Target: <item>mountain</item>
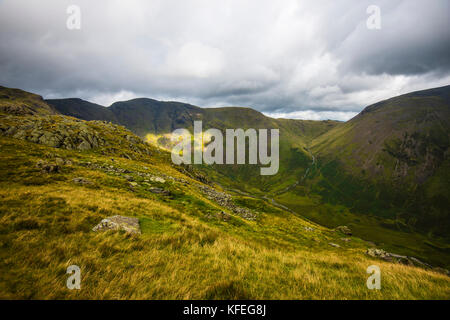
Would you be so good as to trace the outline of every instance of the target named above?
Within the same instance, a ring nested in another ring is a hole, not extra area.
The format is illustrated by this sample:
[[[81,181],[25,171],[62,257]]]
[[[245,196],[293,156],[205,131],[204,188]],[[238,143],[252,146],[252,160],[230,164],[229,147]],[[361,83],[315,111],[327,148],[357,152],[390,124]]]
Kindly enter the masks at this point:
[[[159,147],[170,149],[170,133],[177,128],[192,128],[192,120],[203,120],[203,128],[280,128],[280,168],[278,174],[271,176],[261,176],[257,165],[231,165],[195,166],[197,176],[201,176],[230,193],[257,200],[330,228],[346,225],[351,227],[354,235],[373,242],[387,250],[422,259],[436,265],[450,266],[448,202],[448,121],[448,86],[409,94],[387,100],[368,107],[359,115],[347,122],[327,121],[311,121],[271,118],[249,108],[232,107],[206,109],[178,102],[166,102],[149,99],[136,99],[115,103],[107,108],[77,99],[46,100],[48,107],[60,113],[83,119],[109,121],[126,127],[145,140]],[[71,145],[78,149],[81,140],[86,140],[92,146],[91,140],[82,136]],[[57,138],[54,143],[61,145],[61,139]],[[118,150],[120,156],[130,156],[126,151],[124,155]],[[182,170],[194,169],[188,166]]]
[[[99,120],[87,121],[51,112],[51,107],[33,95],[25,98],[22,91],[11,91],[6,102],[0,103],[0,299],[247,299],[446,299],[449,295],[450,279],[445,270],[434,268],[408,257],[395,257],[373,249],[373,244],[349,234],[348,228],[330,229],[311,222],[263,198],[227,191],[205,177],[194,167],[172,165],[169,153],[145,142],[123,126]],[[97,225],[104,219],[119,216],[137,219],[140,234],[132,234],[122,231],[98,231]],[[367,267],[374,264],[387,271],[383,273],[383,290],[367,290]],[[81,290],[68,290],[66,269],[75,264],[81,269]],[[27,112],[19,112],[10,105],[23,106]]]
[[[202,108],[188,104],[177,102],[168,102],[145,98],[133,99],[128,101],[116,102],[109,107],[105,107],[76,98],[72,99],[50,99],[45,101],[61,114],[75,117],[85,120],[107,120],[125,126],[138,135],[145,138],[149,134],[168,134],[178,128],[185,128],[192,129],[193,121],[202,120],[204,128],[216,128],[220,129],[233,128],[279,128],[287,133],[296,134],[299,140],[309,141],[340,123],[336,121],[315,121],[284,119],[275,119],[268,117],[257,111],[250,108],[236,107],[212,108]]]
[[[69,99],[54,99],[46,100],[45,102],[50,105],[56,110],[60,113],[66,115],[85,120],[89,121],[92,120],[102,120],[117,123],[117,119],[110,109],[104,107],[78,98],[71,98]]]
[[[349,196],[347,203],[361,210],[392,218],[420,229],[447,235],[450,228],[450,218],[448,209],[450,205],[450,195],[448,191],[450,186],[450,86],[410,93],[380,102],[365,108],[359,115],[315,139],[311,145],[311,150],[317,157],[321,165],[320,172],[332,187],[323,192],[327,201],[333,201],[338,198],[345,201],[341,194],[346,192]]]
[[[41,96],[34,94],[19,89],[7,88],[0,85],[0,112],[4,112],[9,114],[20,115],[34,115],[41,114],[43,115],[56,114],[57,112],[45,102]]]
[[[331,226],[330,222],[335,221],[338,214],[318,214],[311,212],[312,204],[317,202],[343,205],[350,210],[366,216],[371,215],[384,218],[383,225],[395,230],[408,231],[412,228],[446,237],[450,229],[448,213],[449,201],[448,189],[449,103],[449,86],[420,91],[386,100],[367,107],[356,117],[344,123],[332,121],[307,121],[269,118],[254,110],[246,108],[221,108],[205,109],[177,102],[162,102],[150,99],[137,99],[115,103],[106,110],[112,114],[115,122],[123,125],[147,140],[163,146],[169,141],[171,131],[179,127],[192,128],[193,120],[203,120],[205,128],[280,128],[280,169],[278,175],[261,177],[254,166],[208,166],[203,169],[217,181],[232,188],[276,198],[282,203],[321,223]],[[69,108],[71,100],[65,99],[56,104],[51,99],[47,102],[62,113],[73,115]],[[86,104],[81,118],[88,119],[90,105]],[[299,207],[306,195],[311,205]],[[97,118],[106,119],[105,113],[99,113]]]
[[[78,99],[45,100],[60,113],[86,120],[106,120],[124,126],[146,140],[166,149],[170,149],[170,135],[176,128],[188,128],[192,133],[194,121],[199,120],[203,121],[203,129],[216,128],[224,132],[228,128],[241,128],[268,129],[275,128],[280,130],[280,172],[275,176],[260,177],[259,170],[256,166],[223,166],[203,167],[207,174],[215,176],[215,179],[235,188],[249,190],[259,193],[274,189],[283,189],[294,183],[298,176],[303,176],[311,160],[309,153],[306,149],[308,144],[317,137],[338,125],[339,121],[317,121],[270,118],[257,111],[250,108],[236,107],[212,108],[202,108],[188,104],[177,102],[167,102],[144,98],[114,103],[109,107],[103,107]]]
[[[435,173],[435,172],[448,157],[448,148],[450,144],[450,86],[439,88],[414,92],[380,102],[367,107],[358,115],[344,124],[324,134],[313,141],[311,149],[320,156],[326,158],[335,158],[342,161],[342,165],[354,175],[367,176],[375,180],[397,181],[403,184],[422,184]],[[354,168],[358,168],[359,172],[355,172]]]
[[[415,92],[386,100],[367,107],[359,115],[319,136],[310,143],[309,149],[314,158],[307,175],[283,192],[272,195],[275,201],[316,222],[329,227],[333,227],[344,224],[350,226],[356,235],[371,240],[387,249],[421,257],[427,257],[428,261],[448,260],[450,256],[449,245],[450,218],[448,209],[450,205],[449,127],[450,113],[449,91],[450,86]]]

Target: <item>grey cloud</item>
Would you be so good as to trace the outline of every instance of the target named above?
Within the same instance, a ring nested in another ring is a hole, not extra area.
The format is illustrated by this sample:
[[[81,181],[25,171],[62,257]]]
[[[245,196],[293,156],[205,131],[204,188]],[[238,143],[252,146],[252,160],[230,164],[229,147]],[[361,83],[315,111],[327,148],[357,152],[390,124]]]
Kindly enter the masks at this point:
[[[179,100],[206,107],[232,105],[249,106],[269,114],[297,117],[349,117],[371,103],[405,92],[448,84],[450,80],[450,52],[449,3],[445,0],[427,2],[418,0],[349,1],[305,1],[287,0],[280,2],[267,0],[255,1],[151,1],[96,1],[78,0],[82,15],[82,29],[70,32],[66,27],[66,9],[73,1],[50,1],[2,0],[0,6],[0,84],[37,92],[47,97],[79,97],[108,105],[115,100],[144,96],[164,100]],[[365,25],[367,17],[366,9],[371,3],[381,7],[382,30],[368,30]]]
[[[349,57],[343,61],[342,67],[343,72],[365,72],[370,74],[414,75],[435,72],[443,74],[448,74],[450,70],[450,3],[446,1],[398,1],[391,4],[389,9],[383,9],[385,1],[381,7],[382,26],[380,30],[368,30],[364,25],[360,25],[345,39],[339,45],[336,51],[338,55]]]

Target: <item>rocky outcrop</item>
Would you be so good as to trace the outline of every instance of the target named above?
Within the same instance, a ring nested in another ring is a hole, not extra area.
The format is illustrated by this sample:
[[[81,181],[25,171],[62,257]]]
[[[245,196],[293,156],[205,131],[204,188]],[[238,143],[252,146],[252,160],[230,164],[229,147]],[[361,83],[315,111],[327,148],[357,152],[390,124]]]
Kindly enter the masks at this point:
[[[38,117],[23,119],[19,124],[8,127],[0,123],[0,132],[4,135],[52,147],[74,150],[87,150],[105,145],[105,139],[97,132],[81,121],[70,121],[63,119],[60,121],[55,121],[51,118],[43,118]]]
[[[204,175],[197,170],[191,165],[186,165],[182,164],[184,165],[175,165],[174,168],[178,171],[193,179],[205,184],[210,185],[212,185],[211,181]]]
[[[228,209],[234,213],[238,215],[247,220],[256,220],[257,215],[247,208],[243,208],[236,205],[233,201],[232,196],[224,192],[218,191],[210,187],[202,185],[198,185],[198,187],[205,196],[209,199]]]
[[[103,219],[101,222],[92,229],[94,232],[112,230],[123,230],[128,233],[135,234],[141,234],[141,230],[139,224],[139,219],[137,218],[117,215]]]
[[[123,158],[133,159],[132,152],[147,155],[151,154],[149,147],[146,143],[121,126],[101,121],[85,121],[62,116],[38,116],[20,117],[0,115],[0,135],[6,136],[52,147],[73,150],[85,151],[102,147],[111,153],[119,153]]]
[[[414,266],[432,270],[450,276],[450,271],[442,268],[432,266],[414,257],[409,256],[405,256],[387,252],[382,249],[372,248],[368,248],[366,252],[367,255],[385,260],[385,261],[399,263],[411,266]]]

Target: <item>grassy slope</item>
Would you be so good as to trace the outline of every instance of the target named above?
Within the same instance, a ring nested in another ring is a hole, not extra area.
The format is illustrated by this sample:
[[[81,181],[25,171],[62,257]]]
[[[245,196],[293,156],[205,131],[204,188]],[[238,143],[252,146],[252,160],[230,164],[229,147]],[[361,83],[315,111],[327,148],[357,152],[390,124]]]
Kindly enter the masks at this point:
[[[205,198],[195,186],[200,183],[182,174],[172,166],[166,153],[152,149],[151,156],[142,156],[130,149],[122,137],[132,134],[123,129],[110,133],[98,122],[86,122],[85,125],[102,132],[104,138],[116,146],[83,151],[58,149],[8,137],[0,137],[0,298],[91,298],[134,299],[254,299],[258,298],[277,299],[397,299],[450,298],[450,281],[447,276],[417,268],[384,262],[364,255],[367,243],[354,237],[350,243],[342,241],[342,235],[306,221],[300,217],[279,209],[262,200],[235,196],[235,202],[260,213],[256,221],[248,221],[233,215],[229,222],[215,218],[214,213],[228,210]],[[143,235],[131,236],[118,232],[94,233],[90,229],[103,218],[116,214],[139,217]],[[168,180],[164,183],[152,183],[171,192],[170,197],[151,193],[139,173],[169,176],[183,179],[188,183]],[[382,269],[382,291],[371,291],[366,288],[366,268],[374,263]],[[70,291],[65,287],[67,267],[73,264],[80,265],[82,272],[82,290]],[[72,161],[57,173],[43,173],[35,165],[41,161],[55,162],[57,157]],[[132,190],[122,174],[106,169],[112,167],[127,170],[140,185]],[[1,116],[0,121],[10,124],[23,122],[25,117]],[[77,185],[72,181],[76,176],[91,180],[93,185]],[[62,116],[50,116],[50,130],[57,121],[73,121]],[[341,244],[340,248],[330,247],[329,242]],[[26,117],[28,121],[37,121],[39,117]],[[135,160],[123,158],[123,154],[131,155]],[[304,227],[312,227],[315,231],[307,231]]]
[[[223,209],[206,199],[194,188],[175,183],[165,186],[176,194],[171,200],[151,193],[142,188],[132,192],[122,177],[86,167],[87,162],[112,165],[133,171],[159,173],[182,177],[161,159],[151,158],[147,161],[134,161],[118,158],[113,163],[110,156],[103,156],[91,151],[80,152],[55,149],[9,138],[1,138],[0,185],[0,245],[0,294],[2,298],[84,298],[207,299],[238,298],[325,299],[450,298],[450,281],[448,277],[422,269],[384,262],[365,256],[366,243],[355,238],[348,244],[340,240],[342,236],[275,208],[262,201],[241,197],[237,201],[261,212],[257,222],[249,222],[235,216],[228,222],[208,218],[208,212]],[[143,234],[137,237],[111,232],[96,234],[90,229],[103,218],[115,214],[139,217]],[[51,159],[56,156],[73,161],[58,174],[42,174],[34,165],[41,158]],[[66,268],[72,264],[80,265],[82,272],[82,288],[79,292],[65,289]],[[364,270],[371,264],[378,264],[382,271],[382,290],[378,292],[368,290],[365,285],[367,275]],[[90,186],[73,185],[71,179],[80,176],[93,180],[94,184]],[[340,243],[341,248],[332,248],[327,242]],[[304,231],[306,226],[316,228],[311,232]],[[185,177],[191,183],[197,183]]]
[[[448,127],[448,103],[441,101],[447,99],[441,88],[394,98],[374,105],[348,123],[301,121],[268,118],[253,110],[245,108],[230,108],[202,109],[190,106],[177,105],[183,112],[174,113],[170,108],[158,107],[163,116],[157,123],[170,124],[165,130],[176,124],[190,127],[193,119],[203,119],[207,126],[223,128],[230,127],[281,127],[281,164],[279,174],[273,177],[260,177],[258,168],[251,166],[217,166],[203,168],[213,180],[229,188],[239,189],[261,197],[267,195],[274,198],[280,203],[313,220],[330,227],[342,224],[349,224],[357,235],[373,241],[387,249],[399,253],[414,255],[442,266],[449,266],[448,241],[436,235],[436,231],[445,236],[449,221],[447,217],[449,180],[448,161],[443,163],[435,174],[419,187],[411,181],[418,170],[412,167],[402,179],[392,179],[397,160],[383,151],[387,144],[402,139],[405,132],[427,131],[439,139],[431,144],[439,148],[442,139],[448,136],[448,130],[439,132],[440,128]],[[140,110],[144,101],[138,99],[122,103],[123,115],[127,115],[127,105]],[[304,148],[310,145],[318,161],[303,180],[307,169],[311,164],[311,158]],[[410,190],[394,193],[392,181],[397,180],[397,185],[408,186]],[[295,188],[282,195],[276,195],[297,181],[302,181]],[[140,127],[151,125],[152,121],[145,122],[147,114],[140,114]],[[149,100],[148,110],[154,108],[155,100]],[[377,186],[368,178],[382,181]],[[415,227],[423,228],[422,234],[417,234]],[[157,132],[157,128],[148,127],[144,129]],[[134,124],[127,120],[132,129]],[[343,209],[347,214],[339,214]],[[410,194],[409,200],[404,197]]]
[[[356,235],[375,242],[390,251],[416,256],[446,267],[450,266],[450,257],[448,233],[450,220],[448,214],[450,173],[448,156],[450,111],[448,101],[448,87],[444,87],[410,94],[383,101],[367,108],[355,118],[334,128],[313,140],[311,149],[317,158],[316,164],[312,167],[306,180],[291,191],[274,198],[279,202],[317,222],[330,227],[345,224],[350,226]]]

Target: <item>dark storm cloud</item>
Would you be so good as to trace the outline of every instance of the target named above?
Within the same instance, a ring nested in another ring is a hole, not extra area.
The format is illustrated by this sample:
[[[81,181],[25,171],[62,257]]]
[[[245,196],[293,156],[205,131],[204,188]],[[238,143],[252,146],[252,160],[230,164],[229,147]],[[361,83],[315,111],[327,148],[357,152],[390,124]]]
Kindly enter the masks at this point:
[[[342,56],[346,55],[350,58],[344,60],[341,66],[344,71],[354,71],[365,72],[370,74],[417,75],[433,72],[439,73],[442,77],[450,72],[450,1],[430,1],[426,2],[402,1],[387,10],[382,10],[382,29],[378,32],[357,32],[358,28],[340,43],[339,47],[336,51],[337,55]]]
[[[241,105],[249,106],[271,115],[284,117],[348,119],[368,104],[402,93],[450,83],[450,49],[449,4],[448,0],[336,1],[210,1],[203,0],[167,1],[89,1],[85,0],[49,1],[4,0],[0,2],[0,84],[37,92],[49,98],[76,96],[106,105],[114,101],[143,96],[167,100],[179,100],[203,106]],[[71,31],[66,28],[67,6],[75,4],[81,8],[81,30]],[[367,7],[373,4],[381,8],[381,30],[370,30],[366,27]]]

